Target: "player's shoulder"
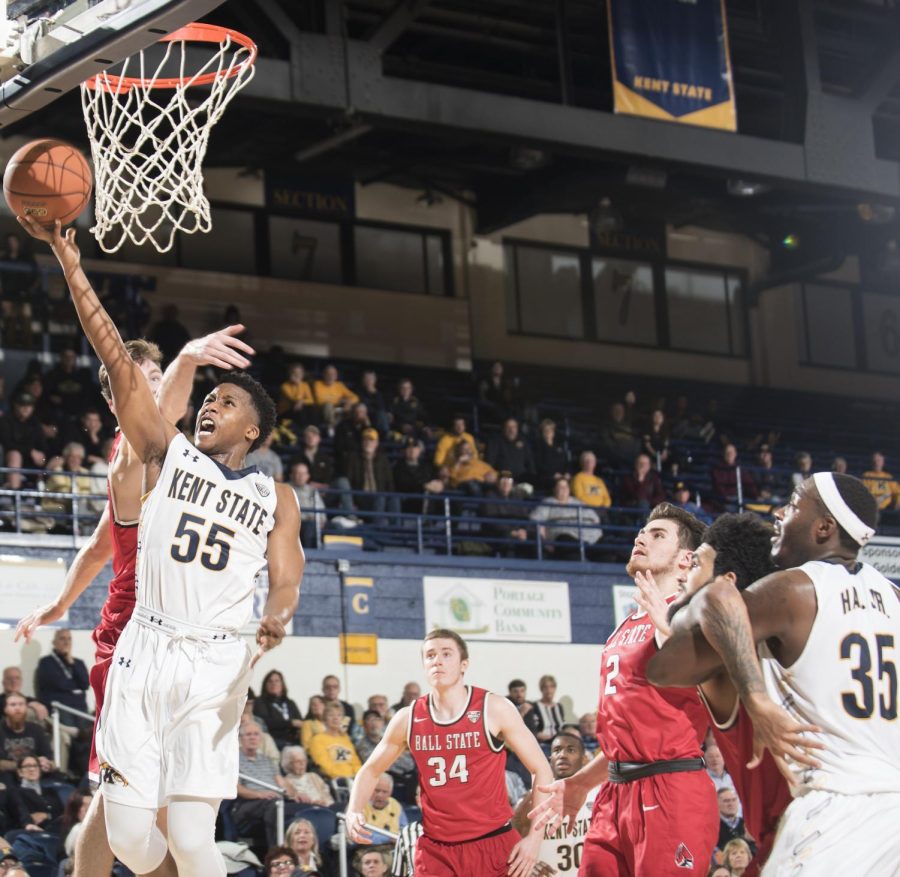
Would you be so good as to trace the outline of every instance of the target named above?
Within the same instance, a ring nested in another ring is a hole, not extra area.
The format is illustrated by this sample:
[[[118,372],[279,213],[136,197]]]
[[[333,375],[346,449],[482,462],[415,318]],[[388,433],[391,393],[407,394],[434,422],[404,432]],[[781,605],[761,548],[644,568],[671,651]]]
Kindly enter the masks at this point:
[[[275,491],[276,506],[275,510],[276,518],[287,516],[292,517],[299,517],[300,510],[299,501],[296,493],[290,485],[282,482],[273,482]]]

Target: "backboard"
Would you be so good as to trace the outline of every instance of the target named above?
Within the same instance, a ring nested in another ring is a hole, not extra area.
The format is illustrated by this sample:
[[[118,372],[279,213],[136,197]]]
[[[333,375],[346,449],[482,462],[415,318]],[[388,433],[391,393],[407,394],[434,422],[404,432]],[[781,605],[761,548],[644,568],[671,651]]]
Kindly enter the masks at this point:
[[[43,107],[97,73],[111,67],[156,41],[162,36],[200,18],[221,4],[224,0],[4,0],[0,0],[0,9],[5,5],[5,16],[0,22],[0,131],[26,115]]]

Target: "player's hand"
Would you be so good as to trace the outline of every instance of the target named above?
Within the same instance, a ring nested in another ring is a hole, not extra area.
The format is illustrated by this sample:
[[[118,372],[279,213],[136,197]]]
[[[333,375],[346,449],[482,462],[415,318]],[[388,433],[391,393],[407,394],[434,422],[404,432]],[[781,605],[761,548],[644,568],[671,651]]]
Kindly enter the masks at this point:
[[[543,836],[543,832],[538,832],[533,829],[514,846],[508,858],[507,876],[512,877],[531,877],[540,850],[540,846]]]
[[[812,755],[812,750],[825,750],[825,745],[802,736],[811,733],[821,733],[821,727],[800,723],[793,719],[786,710],[776,704],[766,695],[760,694],[745,703],[754,728],[753,758],[746,767],[753,769],[761,763],[765,748],[770,751],[777,766],[790,785],[796,785],[798,781],[789,764],[787,759],[818,769],[822,764]]]
[[[63,616],[64,612],[55,602],[36,609],[18,622],[14,636],[14,642],[18,642],[20,638],[24,638],[26,644],[31,642],[32,637],[38,628],[59,620]]]
[[[195,366],[200,367],[209,365],[228,370],[236,368],[244,369],[250,366],[250,360],[241,354],[255,355],[255,350],[236,336],[245,330],[244,324],[236,324],[189,342],[181,351]]]
[[[285,626],[278,618],[272,615],[265,615],[261,620],[256,632],[257,652],[251,663],[251,668],[261,658],[264,653],[278,646],[282,641],[285,635]]]
[[[552,877],[558,873],[551,865],[543,861],[537,861],[531,873],[530,877]]]
[[[668,605],[659,592],[652,573],[639,571],[636,575],[634,580],[638,590],[636,597],[636,602],[648,615],[659,633],[666,637],[670,636],[671,630],[667,619]]]
[[[586,790],[578,783],[569,778],[557,780],[548,785],[537,785],[537,791],[544,793],[548,796],[527,814],[528,818],[533,821],[532,830],[543,830],[544,826],[554,827],[559,824],[568,816],[569,831],[574,824],[578,812],[586,800]]]
[[[365,821],[364,814],[359,811],[347,811],[344,816],[348,836],[353,843],[360,844],[372,844],[372,832],[365,825]]]
[[[63,235],[61,222],[57,219],[52,228],[47,228],[28,216],[18,216],[17,219],[20,225],[33,237],[46,243],[50,246],[60,263],[67,278],[70,272],[80,266],[80,251],[77,245],[75,227],[70,227]]]

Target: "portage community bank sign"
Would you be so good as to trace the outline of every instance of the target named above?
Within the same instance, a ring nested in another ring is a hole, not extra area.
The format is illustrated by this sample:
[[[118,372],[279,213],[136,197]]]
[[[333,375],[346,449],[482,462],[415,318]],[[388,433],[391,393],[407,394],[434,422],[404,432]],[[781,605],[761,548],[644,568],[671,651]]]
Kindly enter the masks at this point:
[[[423,583],[426,623],[426,629],[449,628],[467,639],[497,641],[572,642],[568,582],[424,576]]]

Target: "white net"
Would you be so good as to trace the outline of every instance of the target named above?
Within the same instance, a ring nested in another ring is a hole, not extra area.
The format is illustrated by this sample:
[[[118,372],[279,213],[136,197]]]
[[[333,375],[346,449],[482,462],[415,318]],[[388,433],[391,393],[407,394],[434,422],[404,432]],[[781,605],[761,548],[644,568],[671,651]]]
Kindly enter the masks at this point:
[[[203,190],[202,164],[212,129],[233,97],[253,77],[256,46],[241,44],[223,29],[221,42],[205,46],[213,54],[196,70],[188,73],[190,36],[165,42],[161,61],[151,61],[147,50],[127,60],[118,74],[101,73],[81,87],[82,105],[91,145],[95,179],[95,225],[91,230],[104,252],[114,253],[128,240],[139,246],[149,242],[161,253],[172,248],[176,233],[210,232],[210,206]]]

